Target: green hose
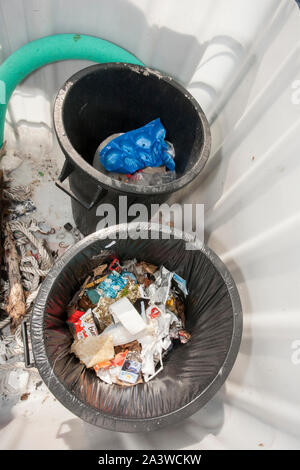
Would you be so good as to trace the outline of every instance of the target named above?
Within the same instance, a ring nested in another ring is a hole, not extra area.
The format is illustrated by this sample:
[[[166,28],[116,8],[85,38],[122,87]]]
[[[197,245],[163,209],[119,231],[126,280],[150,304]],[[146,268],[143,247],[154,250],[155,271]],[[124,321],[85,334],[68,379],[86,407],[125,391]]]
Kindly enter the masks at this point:
[[[0,67],[0,79],[5,85],[5,103],[0,105],[0,149],[3,143],[5,116],[9,100],[17,85],[28,75],[35,70],[47,64],[61,60],[72,59],[80,59],[103,63],[114,62],[123,62],[141,65],[145,65],[127,51],[108,41],[95,37],[77,34],[60,34],[49,36],[30,42],[23,46],[8,57]]]

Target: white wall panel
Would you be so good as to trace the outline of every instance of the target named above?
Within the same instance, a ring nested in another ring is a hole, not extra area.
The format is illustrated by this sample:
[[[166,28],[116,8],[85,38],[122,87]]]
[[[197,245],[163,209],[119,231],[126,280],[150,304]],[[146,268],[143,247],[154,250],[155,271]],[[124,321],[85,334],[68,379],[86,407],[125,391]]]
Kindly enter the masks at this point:
[[[245,319],[245,328],[240,354],[226,385],[205,408],[176,428],[138,436],[116,435],[107,431],[94,429],[73,416],[50,397],[49,413],[32,408],[30,418],[22,416],[24,404],[17,405],[11,412],[13,417],[0,432],[2,447],[27,448],[32,442],[32,432],[44,420],[49,420],[47,430],[42,427],[34,442],[34,447],[63,448],[233,448],[300,448],[300,363],[291,360],[296,340],[300,340],[300,254],[299,246],[300,224],[300,104],[292,104],[293,83],[300,78],[300,12],[294,0],[134,0],[0,0],[0,57],[1,61],[24,43],[42,36],[58,33],[78,33],[94,35],[114,42],[138,56],[145,64],[165,71],[183,83],[197,99],[207,114],[211,123],[213,143],[212,153],[204,173],[180,196],[181,202],[205,203],[206,241],[230,267],[241,296]],[[12,98],[7,118],[6,135],[11,149],[30,150],[38,162],[40,144],[58,161],[62,161],[53,133],[51,111],[55,94],[66,78],[89,63],[80,61],[68,61],[47,66],[34,73],[20,85]]]

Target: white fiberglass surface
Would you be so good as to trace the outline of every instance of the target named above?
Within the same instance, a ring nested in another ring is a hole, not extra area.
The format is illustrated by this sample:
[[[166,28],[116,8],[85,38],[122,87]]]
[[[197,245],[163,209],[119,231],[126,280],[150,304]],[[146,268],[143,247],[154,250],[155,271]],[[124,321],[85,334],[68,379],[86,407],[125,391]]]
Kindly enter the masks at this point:
[[[300,135],[300,12],[294,0],[130,0],[74,1],[2,0],[0,6],[0,61],[29,40],[57,33],[78,33],[94,35],[112,41],[133,53],[147,65],[165,71],[181,82],[195,97],[206,112],[212,130],[212,152],[205,171],[180,197],[180,202],[205,203],[206,242],[222,259],[231,271],[241,296],[245,322],[242,344],[236,364],[221,391],[198,413],[175,427],[148,434],[125,435],[94,428],[73,415],[56,401],[33,371],[25,383],[30,395],[25,402],[13,397],[0,403],[0,447],[4,449],[48,448],[145,449],[169,448],[200,449],[299,449],[300,428],[299,395],[300,382],[299,241],[300,220],[299,159]],[[34,73],[18,87],[10,102],[5,131],[9,152],[19,151],[25,162],[13,173],[17,183],[28,183],[36,178],[34,197],[40,215],[59,225],[72,221],[69,198],[53,185],[64,160],[54,137],[51,112],[55,93],[69,76],[90,63],[81,61],[69,61],[49,65]],[[50,170],[45,162],[49,156],[53,164]]]

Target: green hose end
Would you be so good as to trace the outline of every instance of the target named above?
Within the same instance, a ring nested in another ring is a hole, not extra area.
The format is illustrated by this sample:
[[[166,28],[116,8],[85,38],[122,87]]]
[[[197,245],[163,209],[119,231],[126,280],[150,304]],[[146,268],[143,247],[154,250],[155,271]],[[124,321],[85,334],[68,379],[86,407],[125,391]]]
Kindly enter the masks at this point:
[[[0,82],[4,90],[5,94],[3,101],[0,105],[0,150],[3,145],[5,118],[8,103],[11,96],[17,85],[32,72],[45,65],[56,61],[73,59],[88,60],[99,63],[122,62],[143,65],[134,55],[114,44],[108,41],[92,36],[77,34],[60,34],[44,37],[28,43],[17,50],[6,59],[0,67]]]

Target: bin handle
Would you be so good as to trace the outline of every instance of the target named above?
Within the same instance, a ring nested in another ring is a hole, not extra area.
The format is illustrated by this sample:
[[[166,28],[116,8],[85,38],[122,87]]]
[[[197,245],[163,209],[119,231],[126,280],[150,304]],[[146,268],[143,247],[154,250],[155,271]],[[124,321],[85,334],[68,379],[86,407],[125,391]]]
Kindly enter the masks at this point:
[[[66,193],[68,195],[86,209],[89,210],[93,208],[102,197],[104,197],[108,190],[104,190],[102,187],[98,186],[95,195],[91,201],[87,201],[75,195],[73,191],[69,189],[66,185],[63,184],[63,181],[70,176],[74,169],[73,165],[71,164],[69,160],[66,160],[62,169],[61,173],[59,177],[55,182],[56,186]]]
[[[30,354],[28,340],[27,326],[27,322],[25,321],[23,321],[21,327],[21,331],[22,339],[24,347],[24,358],[25,368],[31,368],[35,366],[35,363],[30,361]]]

